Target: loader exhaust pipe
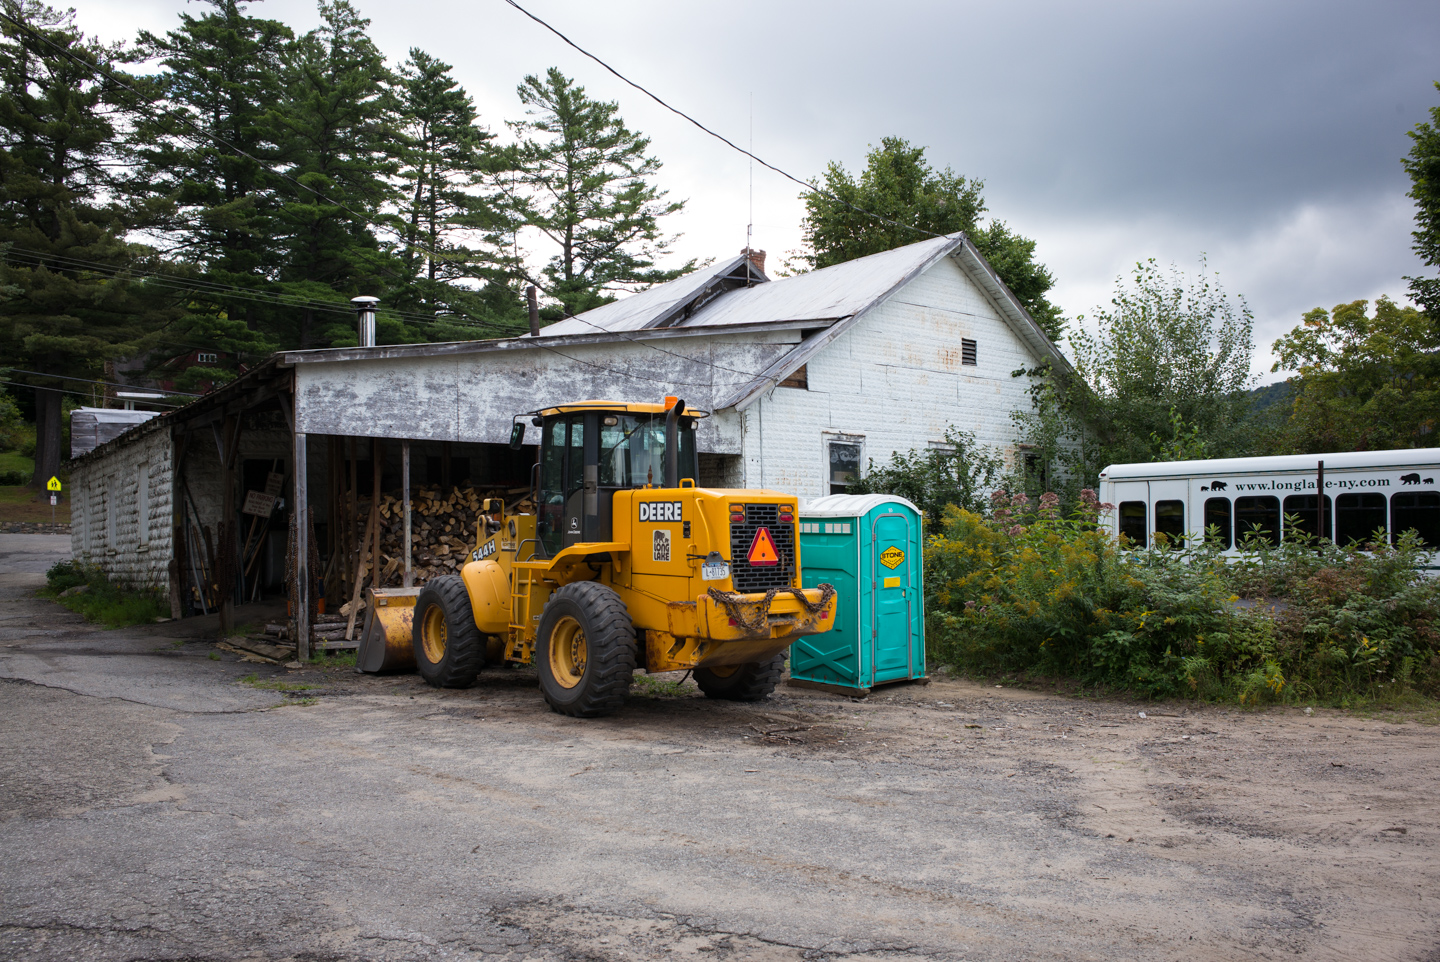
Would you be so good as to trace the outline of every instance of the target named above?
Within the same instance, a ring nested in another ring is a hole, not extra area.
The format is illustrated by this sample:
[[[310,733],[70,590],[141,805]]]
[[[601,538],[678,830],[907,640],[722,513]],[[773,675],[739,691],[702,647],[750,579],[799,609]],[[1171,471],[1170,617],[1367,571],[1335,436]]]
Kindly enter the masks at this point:
[[[678,421],[685,408],[685,403],[683,399],[667,397],[667,407],[665,434],[666,451],[665,460],[665,487],[672,489],[679,487],[679,471],[678,450],[679,446]]]

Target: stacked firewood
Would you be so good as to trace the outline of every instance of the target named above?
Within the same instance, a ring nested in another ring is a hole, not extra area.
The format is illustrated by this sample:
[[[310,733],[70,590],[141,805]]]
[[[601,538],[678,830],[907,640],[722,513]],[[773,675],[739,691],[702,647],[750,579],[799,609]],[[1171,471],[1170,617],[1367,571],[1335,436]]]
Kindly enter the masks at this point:
[[[454,487],[446,494],[437,487],[420,487],[413,492],[411,525],[412,563],[417,585],[436,577],[457,572],[466,563],[477,542],[477,530],[482,520],[481,507],[486,498],[507,499],[507,509],[531,510],[528,497],[517,505],[509,505],[508,499],[528,494],[528,488],[487,490]],[[397,572],[403,568],[404,504],[398,494],[382,494],[379,506],[381,537],[381,584],[399,584]],[[362,535],[367,519],[363,512],[357,523],[357,537]]]

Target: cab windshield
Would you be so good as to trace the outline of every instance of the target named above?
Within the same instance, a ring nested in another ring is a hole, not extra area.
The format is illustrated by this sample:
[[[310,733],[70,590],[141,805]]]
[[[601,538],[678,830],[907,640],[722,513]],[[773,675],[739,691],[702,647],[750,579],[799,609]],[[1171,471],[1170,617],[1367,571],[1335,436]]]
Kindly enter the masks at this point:
[[[665,465],[665,416],[648,414],[613,414],[601,418],[599,445],[599,483],[600,487],[631,488],[652,484],[663,484]],[[687,420],[682,418],[681,429],[678,433],[680,442],[679,463],[682,476],[689,476],[694,460],[695,434]]]

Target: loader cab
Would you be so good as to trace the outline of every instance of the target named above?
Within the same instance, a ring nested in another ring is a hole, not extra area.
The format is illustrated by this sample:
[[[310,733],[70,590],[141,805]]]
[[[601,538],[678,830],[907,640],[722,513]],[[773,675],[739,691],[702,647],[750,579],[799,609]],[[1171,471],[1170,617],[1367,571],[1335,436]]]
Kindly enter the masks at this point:
[[[536,499],[538,513],[537,532],[544,554],[548,556],[576,543],[609,541],[612,535],[612,500],[615,490],[665,486],[667,459],[667,430],[672,398],[665,404],[626,404],[611,402],[583,402],[534,412],[529,416],[541,431]],[[679,401],[680,412],[675,418],[678,478],[698,478],[696,427],[706,412],[686,410]]]

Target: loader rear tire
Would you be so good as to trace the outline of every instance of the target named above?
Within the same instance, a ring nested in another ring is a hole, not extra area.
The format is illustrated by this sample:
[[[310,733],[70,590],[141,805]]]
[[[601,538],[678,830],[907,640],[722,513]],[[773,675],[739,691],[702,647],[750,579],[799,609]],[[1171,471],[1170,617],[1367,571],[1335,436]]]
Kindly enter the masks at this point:
[[[636,662],[636,643],[632,621],[621,598],[610,587],[594,582],[575,582],[557,589],[545,604],[538,627],[535,657],[543,696],[553,711],[576,717],[596,717],[610,714],[621,708],[632,683]]]
[[[447,688],[464,688],[472,684],[485,662],[486,644],[475,622],[467,589],[459,575],[448,575],[429,580],[417,597],[413,625],[413,646],[417,668],[424,680],[432,686]]]
[[[763,700],[771,694],[782,677],[786,655],[782,651],[766,662],[716,668],[696,668],[693,675],[698,686],[707,697],[714,699],[751,702]]]

